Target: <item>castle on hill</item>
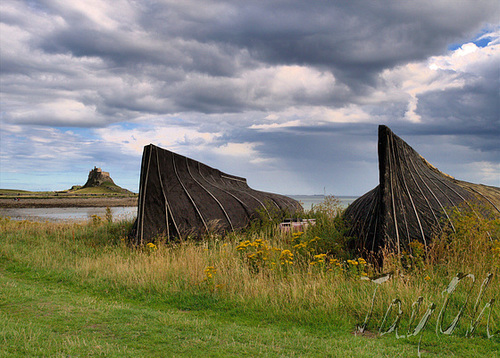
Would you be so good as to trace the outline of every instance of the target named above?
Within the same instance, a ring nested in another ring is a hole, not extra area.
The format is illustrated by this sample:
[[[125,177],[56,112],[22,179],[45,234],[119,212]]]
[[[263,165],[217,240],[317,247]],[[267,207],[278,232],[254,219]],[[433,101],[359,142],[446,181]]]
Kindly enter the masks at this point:
[[[102,171],[102,169],[100,168],[94,167],[89,173],[88,179],[83,188],[101,186],[103,183],[108,182],[114,184],[115,184],[111,178],[109,172]]]

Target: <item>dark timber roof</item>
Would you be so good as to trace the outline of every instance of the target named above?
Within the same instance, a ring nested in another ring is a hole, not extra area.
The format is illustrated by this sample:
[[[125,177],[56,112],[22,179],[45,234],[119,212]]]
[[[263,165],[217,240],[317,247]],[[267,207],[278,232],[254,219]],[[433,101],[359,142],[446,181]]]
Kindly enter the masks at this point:
[[[302,208],[297,201],[285,196],[253,190],[247,184],[246,179],[225,173],[194,160],[150,144],[144,147],[141,170],[137,221],[131,234],[132,241],[136,244],[148,243],[159,235],[169,238],[174,237],[197,236],[212,230],[228,231],[243,228],[249,224],[251,220],[258,217],[258,211],[279,210],[293,213]]]
[[[427,245],[435,234],[441,231],[443,225],[449,218],[449,214],[453,208],[473,207],[478,202],[488,207],[496,213],[500,213],[500,188],[459,181],[441,172],[431,165],[410,146],[385,126],[379,126],[378,152],[379,160],[379,185],[352,203],[345,211],[345,217],[351,224],[350,236],[357,238],[355,245],[358,250],[376,252],[383,247],[399,252],[408,248],[409,242],[418,241]]]

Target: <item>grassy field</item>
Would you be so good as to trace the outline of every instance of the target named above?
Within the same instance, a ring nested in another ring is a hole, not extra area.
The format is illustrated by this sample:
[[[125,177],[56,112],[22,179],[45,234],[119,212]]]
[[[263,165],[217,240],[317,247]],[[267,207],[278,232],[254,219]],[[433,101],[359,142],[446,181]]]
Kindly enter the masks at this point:
[[[97,217],[85,224],[17,222],[4,218],[0,222],[0,356],[18,357],[39,356],[196,357],[417,357],[419,349],[423,357],[499,357],[500,334],[488,338],[487,331],[494,334],[500,327],[500,317],[498,305],[483,315],[473,336],[465,336],[471,321],[491,298],[499,301],[500,247],[498,239],[499,222],[494,220],[478,220],[467,215],[455,221],[456,233],[445,232],[424,257],[417,244],[411,254],[398,258],[387,254],[384,271],[392,271],[392,278],[380,284],[361,278],[381,273],[362,258],[350,256],[341,220],[334,218],[336,211],[326,207],[315,213],[318,225],[304,233],[281,233],[271,221],[223,238],[213,233],[200,242],[190,239],[168,244],[158,241],[139,248],[129,247],[126,238],[131,222],[113,223]],[[406,334],[413,303],[421,295],[424,307],[413,324],[413,328],[431,301],[437,306],[421,336],[397,339],[395,332],[382,335],[396,318],[394,309],[380,330],[386,310],[395,298],[400,298],[402,311],[398,334]],[[447,294],[441,294],[459,271],[476,275],[475,285],[471,286],[469,277],[462,279],[450,298],[442,329],[450,323],[468,297],[468,303],[452,335],[436,334],[436,325]],[[488,273],[493,273],[493,277],[478,304],[478,310],[474,308],[481,284]],[[371,308],[374,289],[377,288],[371,318],[363,335],[357,331]]]
[[[105,182],[98,186],[84,188],[80,186],[75,186],[71,189],[59,191],[30,191],[14,189],[0,189],[0,197],[14,198],[15,197],[35,197],[39,198],[56,197],[67,197],[90,196],[102,195],[103,196],[110,195],[117,196],[136,196],[136,194],[118,186],[115,183]]]
[[[99,207],[132,206],[136,206],[138,195],[109,183],[104,183],[106,184],[98,187],[78,188],[74,190],[45,192],[0,189],[0,208],[34,208],[57,207]]]
[[[133,195],[135,194],[110,182],[103,182],[100,186],[90,187],[85,188],[81,187],[75,188],[76,189],[65,191],[69,194],[80,195],[85,194],[83,195],[94,194],[122,194]]]
[[[48,192],[39,192],[22,190],[12,189],[0,189],[0,195],[9,196],[29,195],[47,195],[50,193]]]

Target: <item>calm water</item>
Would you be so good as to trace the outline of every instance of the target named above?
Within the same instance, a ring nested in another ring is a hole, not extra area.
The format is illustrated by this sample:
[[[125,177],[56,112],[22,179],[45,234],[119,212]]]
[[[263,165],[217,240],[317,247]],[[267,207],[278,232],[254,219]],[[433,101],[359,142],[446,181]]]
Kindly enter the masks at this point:
[[[104,218],[106,208],[102,207],[74,207],[72,208],[0,208],[0,216],[9,217],[14,220],[49,221],[62,221],[66,220],[79,221],[83,221],[90,220],[94,214]],[[114,220],[132,219],[137,216],[137,207],[134,206],[130,207],[110,207]],[[324,200],[324,195],[295,195],[290,197],[300,202],[303,206],[305,210],[310,210],[312,205],[317,205]],[[343,206],[346,207],[358,197],[337,196]]]
[[[106,207],[71,207],[69,208],[0,208],[0,216],[9,217],[14,220],[48,221],[62,221],[66,220],[79,221],[83,221],[90,220],[94,214],[104,218],[106,213]],[[133,206],[134,207],[110,207],[114,221],[135,218],[137,214],[137,207]]]
[[[321,203],[324,199],[324,195],[289,195],[289,197],[293,198],[301,203],[305,210],[311,210],[312,205],[316,205]],[[340,200],[341,204],[344,208],[351,204],[355,200],[359,197],[347,196],[336,196],[336,198]]]

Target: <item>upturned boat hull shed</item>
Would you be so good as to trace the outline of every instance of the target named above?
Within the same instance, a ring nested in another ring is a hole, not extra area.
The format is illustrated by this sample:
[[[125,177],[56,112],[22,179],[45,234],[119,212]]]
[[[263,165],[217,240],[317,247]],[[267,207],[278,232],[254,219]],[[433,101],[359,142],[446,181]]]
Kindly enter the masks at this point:
[[[230,231],[246,227],[254,219],[259,218],[259,212],[268,216],[273,209],[289,213],[294,213],[302,208],[298,201],[285,196],[253,190],[247,184],[246,179],[225,173],[194,160],[150,144],[144,147],[141,169],[137,219],[130,236],[133,243],[142,244],[150,242],[156,237],[161,236],[167,239],[174,237],[199,236],[212,231]]]
[[[410,249],[409,244],[414,241],[427,245],[436,234],[440,232],[448,222],[451,226],[450,217],[451,211],[455,209],[461,210],[469,208],[476,211],[477,204],[487,207],[494,213],[500,214],[500,188],[460,181],[438,170],[430,164],[410,146],[385,126],[379,126],[378,150],[379,164],[379,185],[356,200],[347,208],[344,214],[350,225],[350,234],[354,239],[354,245],[357,250],[368,252],[378,252],[382,247],[397,252]],[[482,215],[480,211],[476,215]]]

